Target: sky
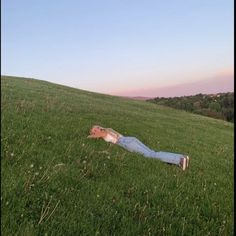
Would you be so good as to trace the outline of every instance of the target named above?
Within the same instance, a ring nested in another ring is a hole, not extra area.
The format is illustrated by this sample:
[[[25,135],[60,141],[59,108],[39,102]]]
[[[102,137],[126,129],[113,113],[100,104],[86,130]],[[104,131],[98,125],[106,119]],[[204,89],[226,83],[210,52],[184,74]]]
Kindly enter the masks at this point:
[[[2,22],[1,27],[1,65],[2,75],[7,75],[27,77],[48,81],[90,91],[114,95],[129,96],[178,96],[205,93],[227,92],[234,90],[234,23],[233,0],[165,0],[85,0],[49,0],[2,0],[1,17]]]

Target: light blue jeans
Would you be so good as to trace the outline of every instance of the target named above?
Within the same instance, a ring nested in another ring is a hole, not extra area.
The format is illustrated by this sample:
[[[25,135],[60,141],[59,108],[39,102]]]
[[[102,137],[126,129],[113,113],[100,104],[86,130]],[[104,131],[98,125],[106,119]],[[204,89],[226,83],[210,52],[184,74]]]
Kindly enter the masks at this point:
[[[184,155],[183,154],[179,154],[167,152],[157,152],[149,148],[136,138],[134,137],[127,137],[123,136],[121,137],[120,137],[117,143],[120,146],[124,148],[129,151],[138,153],[148,158],[154,158],[167,163],[179,165],[180,163],[180,159],[184,157]]]

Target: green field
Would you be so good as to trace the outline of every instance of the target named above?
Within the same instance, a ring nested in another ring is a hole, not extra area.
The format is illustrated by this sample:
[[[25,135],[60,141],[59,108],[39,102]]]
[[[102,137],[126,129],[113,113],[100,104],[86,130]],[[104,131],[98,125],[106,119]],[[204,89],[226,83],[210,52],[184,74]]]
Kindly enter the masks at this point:
[[[233,235],[233,216],[234,212],[233,189],[233,149],[234,135],[232,123],[189,113],[145,102],[99,94],[71,88],[37,80],[2,76],[1,81],[1,120],[1,206],[2,212],[1,225],[2,235],[115,235],[119,236],[128,235],[204,235]],[[94,124],[112,128],[127,136],[134,136],[153,149],[187,154],[191,157],[190,168],[184,171],[176,166],[166,164],[154,159],[148,159],[134,153],[130,153],[118,146],[99,140],[86,139],[90,128]]]

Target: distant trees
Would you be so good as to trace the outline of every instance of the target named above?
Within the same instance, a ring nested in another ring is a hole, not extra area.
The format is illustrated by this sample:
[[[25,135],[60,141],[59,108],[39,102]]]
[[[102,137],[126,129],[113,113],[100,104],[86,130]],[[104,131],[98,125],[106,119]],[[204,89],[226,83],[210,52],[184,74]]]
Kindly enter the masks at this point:
[[[188,96],[176,97],[172,98],[156,97],[157,98],[147,100],[147,101],[163,105],[169,106],[173,108],[180,109],[211,117],[221,119],[223,119],[230,122],[234,122],[234,94],[233,92],[230,92],[226,93],[221,93],[209,95],[201,94],[202,93],[192,96]]]
[[[220,112],[221,108],[220,104],[218,102],[214,101],[215,102],[210,102],[209,105],[209,109],[213,111]]]

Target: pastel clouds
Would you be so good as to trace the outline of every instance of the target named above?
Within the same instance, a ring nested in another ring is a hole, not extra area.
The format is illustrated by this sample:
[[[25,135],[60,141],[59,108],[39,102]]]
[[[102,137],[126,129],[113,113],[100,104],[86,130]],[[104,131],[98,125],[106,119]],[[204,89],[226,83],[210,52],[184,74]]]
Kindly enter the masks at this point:
[[[131,90],[122,92],[116,95],[126,96],[130,96],[135,97],[135,96],[154,97],[164,97],[185,96],[192,95],[200,93],[207,94],[223,92],[230,92],[234,91],[234,74],[232,70],[225,70],[219,72],[215,75],[209,78],[204,79],[196,81],[183,83],[179,84],[162,87],[157,87],[153,86],[153,88],[145,89],[146,88],[141,89]]]

